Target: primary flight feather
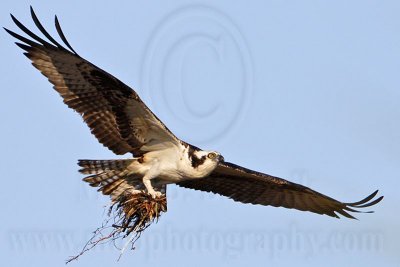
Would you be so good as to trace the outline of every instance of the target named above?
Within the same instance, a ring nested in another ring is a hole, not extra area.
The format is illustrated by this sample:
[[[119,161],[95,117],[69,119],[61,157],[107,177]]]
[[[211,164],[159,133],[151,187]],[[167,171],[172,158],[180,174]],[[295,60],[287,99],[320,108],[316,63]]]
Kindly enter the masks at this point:
[[[119,156],[130,152],[133,158],[113,160],[79,160],[80,172],[89,175],[83,179],[92,186],[100,187],[100,191],[109,196],[115,201],[124,194],[145,191],[155,198],[166,192],[166,185],[173,183],[183,187],[220,194],[239,202],[289,208],[337,217],[342,216],[353,218],[352,212],[360,212],[360,209],[374,205],[381,201],[383,196],[377,197],[378,190],[359,202],[347,203],[341,202],[301,185],[276,177],[247,169],[225,161],[219,152],[211,151],[204,151],[177,138],[141,100],[135,91],[113,76],[78,55],[67,40],[56,17],[55,22],[56,29],[64,45],[56,41],[44,28],[31,8],[32,19],[39,30],[48,39],[45,40],[28,29],[11,14],[12,20],[30,39],[6,29],[9,34],[19,40],[16,44],[25,51],[25,55],[31,60],[33,65],[49,80],[68,106],[78,112],[99,142]]]

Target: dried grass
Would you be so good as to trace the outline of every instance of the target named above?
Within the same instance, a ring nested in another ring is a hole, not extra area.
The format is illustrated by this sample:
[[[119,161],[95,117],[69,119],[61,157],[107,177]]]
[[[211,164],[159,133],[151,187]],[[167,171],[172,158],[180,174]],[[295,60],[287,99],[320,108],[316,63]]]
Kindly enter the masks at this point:
[[[155,198],[144,192],[139,192],[141,193],[131,194],[131,193],[122,195],[117,201],[113,203],[108,212],[108,217],[103,224],[103,225],[95,230],[91,239],[86,244],[78,255],[69,258],[66,263],[76,260],[82,255],[99,244],[110,242],[114,242],[120,240],[130,237],[121,250],[120,248],[120,258],[128,245],[132,246],[131,249],[135,249],[134,244],[140,237],[142,232],[154,222],[157,222],[161,214],[167,211],[167,201],[165,195]]]

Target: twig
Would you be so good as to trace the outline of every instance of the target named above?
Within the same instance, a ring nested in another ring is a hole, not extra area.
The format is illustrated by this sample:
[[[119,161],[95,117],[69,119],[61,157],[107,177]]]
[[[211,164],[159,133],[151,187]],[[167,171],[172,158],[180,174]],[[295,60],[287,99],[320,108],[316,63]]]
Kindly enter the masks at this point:
[[[141,192],[142,193],[130,194],[126,194],[122,196],[109,208],[108,217],[102,225],[93,232],[93,235],[85,245],[78,255],[70,257],[66,262],[66,264],[77,259],[86,252],[92,249],[99,244],[113,241],[115,246],[115,241],[119,239],[129,238],[120,251],[119,261],[130,243],[134,249],[134,245],[141,235],[141,233],[155,221],[157,222],[161,214],[167,210],[167,204],[165,195],[157,198],[154,198],[147,193]],[[103,231],[111,229],[111,232],[106,235],[103,235]],[[109,223],[113,220],[112,224]]]

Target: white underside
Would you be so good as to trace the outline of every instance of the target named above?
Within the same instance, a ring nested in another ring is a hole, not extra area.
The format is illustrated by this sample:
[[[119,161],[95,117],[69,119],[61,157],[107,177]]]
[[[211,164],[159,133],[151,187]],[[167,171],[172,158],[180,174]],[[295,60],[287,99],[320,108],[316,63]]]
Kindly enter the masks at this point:
[[[159,150],[147,152],[143,157],[142,163],[135,161],[128,166],[128,170],[143,177],[143,182],[148,192],[152,195],[156,193],[151,184],[151,180],[157,178],[158,183],[164,184],[177,183],[189,179],[197,179],[205,177],[214,170],[217,164],[211,160],[207,161],[202,165],[197,168],[193,168],[191,161],[188,156],[188,148],[182,145],[176,146],[175,145]]]

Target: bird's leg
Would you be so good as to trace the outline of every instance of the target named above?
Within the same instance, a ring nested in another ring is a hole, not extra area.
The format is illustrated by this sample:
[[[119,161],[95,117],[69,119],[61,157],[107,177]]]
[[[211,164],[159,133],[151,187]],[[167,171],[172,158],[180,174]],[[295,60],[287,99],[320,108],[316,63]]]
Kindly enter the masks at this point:
[[[151,176],[149,173],[145,175],[142,180],[144,185],[145,185],[147,192],[154,198],[159,197],[163,194],[161,192],[157,191],[154,190],[151,183],[151,179],[155,177]]]

